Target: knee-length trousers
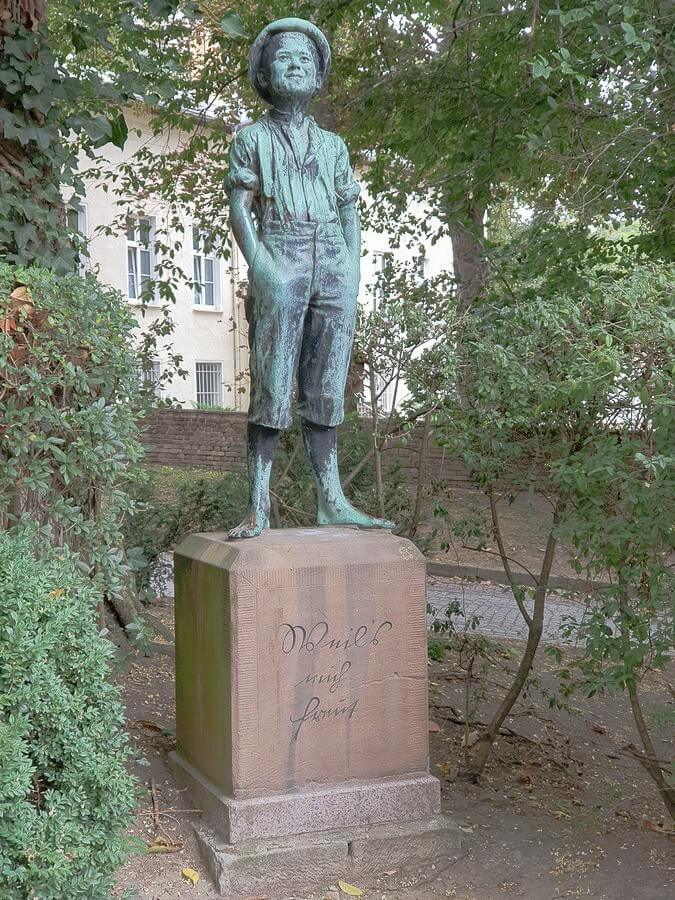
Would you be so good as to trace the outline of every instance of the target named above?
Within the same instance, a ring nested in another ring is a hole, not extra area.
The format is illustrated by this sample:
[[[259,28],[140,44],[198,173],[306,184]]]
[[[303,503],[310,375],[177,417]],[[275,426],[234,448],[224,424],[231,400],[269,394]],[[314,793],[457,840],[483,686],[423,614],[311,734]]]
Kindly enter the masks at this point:
[[[318,425],[335,426],[342,421],[344,414],[344,393],[353,338],[357,306],[358,276],[348,252],[340,222],[321,223],[299,222],[289,224],[268,222],[262,232],[259,246],[251,266],[246,311],[249,327],[251,389],[248,418],[250,422],[278,429],[288,428],[292,422],[291,401],[297,374],[298,396],[297,412],[303,418]]]

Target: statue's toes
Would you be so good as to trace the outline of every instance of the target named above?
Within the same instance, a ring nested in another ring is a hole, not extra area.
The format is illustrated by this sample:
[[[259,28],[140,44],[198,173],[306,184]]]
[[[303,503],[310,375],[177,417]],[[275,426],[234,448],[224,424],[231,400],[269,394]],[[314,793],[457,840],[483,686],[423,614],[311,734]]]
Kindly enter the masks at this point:
[[[373,517],[363,524],[359,527],[370,528],[392,529],[395,527],[395,523],[385,519]]]

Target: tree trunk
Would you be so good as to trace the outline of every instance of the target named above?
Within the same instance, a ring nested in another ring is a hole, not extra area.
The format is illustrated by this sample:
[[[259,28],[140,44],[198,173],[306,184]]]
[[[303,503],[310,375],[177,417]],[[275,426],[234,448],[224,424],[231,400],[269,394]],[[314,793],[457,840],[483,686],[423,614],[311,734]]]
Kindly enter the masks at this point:
[[[636,672],[635,677],[628,679],[627,684],[627,690],[636,728],[645,753],[639,760],[656,785],[671,818],[675,819],[675,787],[670,786],[666,780],[647,726],[642,711],[638,690],[639,679]],[[624,586],[619,587],[619,605],[624,617],[628,613],[629,603],[628,593]],[[630,637],[623,618],[620,628],[624,656],[630,649]]]
[[[375,474],[376,488],[379,516],[385,519],[384,492],[384,484],[382,468],[382,456],[379,441],[379,418],[377,388],[377,379],[372,358],[369,360],[369,378],[372,422]]]
[[[452,245],[454,274],[457,284],[458,303],[460,312],[466,311],[480,294],[487,284],[488,272],[485,256],[483,233],[484,208],[470,199],[467,202],[465,221],[461,222],[454,219],[449,220],[448,224]]]
[[[549,580],[557,541],[552,528],[548,536],[544,557],[536,589],[532,616],[527,616],[528,635],[525,650],[510,688],[476,745],[470,763],[462,774],[467,780],[476,782],[483,771],[495,741],[505,720],[519,697],[530,673],[543,632],[544,612]],[[558,517],[554,516],[554,527]]]
[[[425,481],[426,462],[428,454],[431,415],[427,414],[424,418],[420,449],[418,457],[418,465],[415,504],[408,532],[410,539],[414,538],[420,520],[423,500],[423,492]]]
[[[21,95],[35,90],[33,86],[24,82],[23,89],[12,94],[6,93],[0,105],[13,122],[42,129],[43,136],[49,132],[50,142],[46,149],[33,140],[25,144],[0,132],[0,194],[7,195],[9,201],[0,217],[0,257],[11,263],[29,265],[35,262],[62,272],[72,271],[76,258],[67,227],[65,209],[60,191],[58,170],[64,165],[61,151],[55,152],[59,141],[59,127],[50,114],[57,103],[54,87],[47,86],[50,109],[24,108]],[[28,33],[37,51],[49,53],[42,30],[35,39],[30,33],[36,32],[46,19],[46,0],[0,0],[0,59],[4,53],[4,40],[9,30],[15,42],[25,40]],[[53,75],[46,61],[45,77],[49,83]],[[37,216],[31,206],[41,209]]]
[[[35,31],[46,18],[46,0],[0,0],[0,34],[4,29],[4,23],[9,21],[19,24],[31,31]]]

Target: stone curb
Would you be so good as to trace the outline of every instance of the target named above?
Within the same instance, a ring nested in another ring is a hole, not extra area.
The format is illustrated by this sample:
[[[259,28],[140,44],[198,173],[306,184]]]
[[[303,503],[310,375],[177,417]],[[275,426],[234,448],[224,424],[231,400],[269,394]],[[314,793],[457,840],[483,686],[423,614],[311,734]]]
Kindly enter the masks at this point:
[[[449,564],[428,559],[426,567],[427,575],[432,576],[450,578],[458,578],[470,580],[488,581],[508,586],[509,582],[504,571],[500,569],[492,569],[466,565]],[[586,579],[562,576],[551,576],[549,580],[550,587],[559,590],[565,590],[577,592],[588,592],[610,586],[607,582],[597,581],[593,582]],[[536,584],[535,580],[527,573],[514,573],[514,583],[532,586]]]

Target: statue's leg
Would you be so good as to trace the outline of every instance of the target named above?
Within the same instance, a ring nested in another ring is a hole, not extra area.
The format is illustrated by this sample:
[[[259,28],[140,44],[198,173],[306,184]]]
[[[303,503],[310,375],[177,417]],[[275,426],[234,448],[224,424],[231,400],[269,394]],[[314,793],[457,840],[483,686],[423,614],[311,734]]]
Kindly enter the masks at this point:
[[[271,468],[278,441],[279,430],[249,422],[247,436],[248,474],[250,503],[248,516],[228,533],[231,539],[248,538],[258,536],[264,528],[269,528],[269,512],[270,508],[269,487]]]
[[[261,235],[267,265],[255,267],[250,273],[251,287],[248,310],[251,375],[248,436],[248,464],[250,495],[250,505],[247,518],[229,533],[232,539],[257,537],[269,524],[269,487],[271,467],[278,441],[279,430],[291,426],[291,397],[303,329],[303,323],[311,286],[311,265],[313,257],[313,230],[308,227],[297,230],[282,228],[267,231]]]
[[[337,434],[336,427],[319,425],[303,419],[302,424],[303,437],[314,475],[317,488],[317,520],[319,525],[355,525],[366,528],[393,528],[395,523],[379,518],[370,516],[356,509],[345,497],[340,480],[337,455]]]

